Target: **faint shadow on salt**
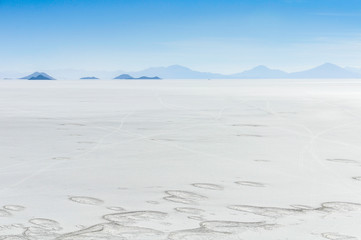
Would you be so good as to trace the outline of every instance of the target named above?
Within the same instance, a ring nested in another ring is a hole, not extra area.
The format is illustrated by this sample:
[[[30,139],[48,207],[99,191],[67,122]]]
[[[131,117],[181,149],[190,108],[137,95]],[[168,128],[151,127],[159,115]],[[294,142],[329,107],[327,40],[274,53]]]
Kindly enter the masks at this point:
[[[266,125],[254,124],[234,124],[231,126],[238,127],[266,127]]]
[[[328,233],[323,233],[320,235],[324,238],[332,240],[356,240],[359,238],[352,236],[344,235],[337,233],[330,232]]]
[[[0,209],[0,217],[8,217],[12,215],[9,211],[2,209]]]
[[[257,215],[273,218],[278,218],[290,215],[294,215],[299,214],[304,212],[306,210],[300,209],[271,207],[249,206],[251,205],[233,205],[228,207],[230,209],[243,212],[250,213]]]
[[[189,216],[186,218],[198,221],[205,221],[205,219],[203,217],[199,216]]]
[[[256,159],[252,161],[259,162],[271,162],[271,160],[260,159]]]
[[[107,220],[111,222],[116,222],[122,224],[132,224],[143,221],[159,220],[163,220],[164,218],[168,216],[168,214],[163,212],[157,211],[130,211],[132,212],[127,212],[108,214],[103,216],[103,219]]]
[[[313,208],[308,206],[300,205],[292,205],[293,208],[266,207],[261,206],[239,205],[232,205],[227,207],[230,209],[247,213],[251,213],[257,215],[273,218],[279,218],[287,216],[294,215],[312,213],[316,213],[324,215],[335,212],[346,212],[357,211],[361,212],[361,204],[357,203],[345,202],[323,202],[320,207]]]
[[[25,210],[25,207],[20,205],[6,205],[2,207],[6,210],[13,211],[21,211]]]
[[[262,183],[258,182],[248,181],[236,181],[235,183],[238,185],[240,185],[248,187],[265,187],[266,185]]]
[[[359,161],[348,159],[326,159],[327,161],[341,163],[347,163],[352,164],[359,163]]]
[[[257,230],[255,231],[264,230],[271,230],[278,226],[274,224],[268,224],[264,222],[245,222],[223,221],[204,221],[200,223],[200,228],[182,230],[169,233],[168,240],[186,240],[190,239],[205,240],[239,240],[239,233],[241,233],[250,230]]]
[[[120,212],[125,211],[125,209],[121,207],[111,206],[110,207],[106,207],[108,210]]]
[[[242,137],[255,137],[260,138],[265,137],[263,135],[251,134],[238,134],[235,136]]]
[[[110,239],[143,240],[155,240],[153,239],[162,240],[166,240],[166,234],[160,231],[154,229],[134,226],[124,226],[115,222],[111,222],[109,223],[104,223],[95,225],[88,228],[66,234],[61,236],[56,239],[63,240],[81,240]]]
[[[99,205],[103,203],[103,200],[98,199],[96,198],[81,196],[73,196],[68,199],[70,200],[77,203],[81,204],[90,205]]]
[[[204,210],[197,208],[181,207],[177,208],[175,208],[176,211],[182,213],[190,214],[195,215],[199,215],[205,212]]]
[[[39,227],[46,230],[51,231],[57,231],[62,229],[62,228],[58,222],[54,220],[50,219],[42,218],[34,218],[29,220],[30,223]]]
[[[208,198],[204,196],[199,194],[187,191],[175,190],[169,190],[164,192],[169,196],[167,196],[162,199],[169,201],[177,203],[188,204],[196,204],[201,200],[207,199]]]
[[[192,183],[194,184],[190,184],[193,186],[199,188],[211,190],[222,190],[224,189],[223,186],[218,185],[209,183]]]

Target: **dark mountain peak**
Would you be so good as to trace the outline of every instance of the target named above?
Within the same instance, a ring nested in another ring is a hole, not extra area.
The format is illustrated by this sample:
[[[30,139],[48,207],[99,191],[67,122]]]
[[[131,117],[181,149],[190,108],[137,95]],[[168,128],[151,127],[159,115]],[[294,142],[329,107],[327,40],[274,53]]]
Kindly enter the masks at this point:
[[[37,75],[39,76],[34,76],[28,79],[29,80],[52,80],[52,79],[41,74]]]
[[[22,78],[20,79],[36,80],[54,80],[56,79],[47,74],[43,72],[34,72],[34,73],[29,75]]]

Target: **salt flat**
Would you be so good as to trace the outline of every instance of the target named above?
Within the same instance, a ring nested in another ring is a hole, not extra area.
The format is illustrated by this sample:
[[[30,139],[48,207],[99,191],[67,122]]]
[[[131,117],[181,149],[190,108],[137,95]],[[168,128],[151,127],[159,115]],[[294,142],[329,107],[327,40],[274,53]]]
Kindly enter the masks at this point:
[[[361,81],[353,80],[235,80],[87,81],[32,81],[0,81],[0,164],[0,239],[72,239],[193,240],[328,239],[361,239]]]

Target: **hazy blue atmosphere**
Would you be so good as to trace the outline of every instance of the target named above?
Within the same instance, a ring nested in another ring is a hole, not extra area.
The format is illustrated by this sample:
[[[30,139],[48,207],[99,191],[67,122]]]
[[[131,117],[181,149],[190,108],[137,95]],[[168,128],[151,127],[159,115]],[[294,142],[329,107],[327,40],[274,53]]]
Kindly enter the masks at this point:
[[[210,71],[224,73],[235,73],[261,64],[289,71],[295,71],[327,62],[331,62],[342,66],[361,67],[361,0],[247,0],[243,1],[195,0],[150,1],[130,0],[64,0],[60,1],[40,0],[0,0],[0,26],[1,30],[0,45],[0,71],[31,71],[39,69],[56,69],[69,68],[91,70],[122,70],[133,71],[155,66],[165,66],[175,64],[183,65],[202,71]]]
[[[0,240],[268,240],[361,240],[361,0],[0,0]]]

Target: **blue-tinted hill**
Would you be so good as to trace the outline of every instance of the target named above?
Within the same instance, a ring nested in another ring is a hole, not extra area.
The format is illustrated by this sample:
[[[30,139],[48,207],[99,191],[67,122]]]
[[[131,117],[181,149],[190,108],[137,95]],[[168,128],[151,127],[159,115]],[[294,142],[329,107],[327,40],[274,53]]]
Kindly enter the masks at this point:
[[[140,79],[146,80],[147,79],[152,80],[150,79],[157,80],[162,79],[157,76],[154,77],[142,76],[138,78],[135,78],[128,74],[122,74],[118,76],[113,79],[126,79],[131,80],[131,79],[135,80]]]
[[[29,75],[22,78],[20,79],[36,80],[54,80],[56,79],[47,74],[43,72],[34,72],[34,73]]]

